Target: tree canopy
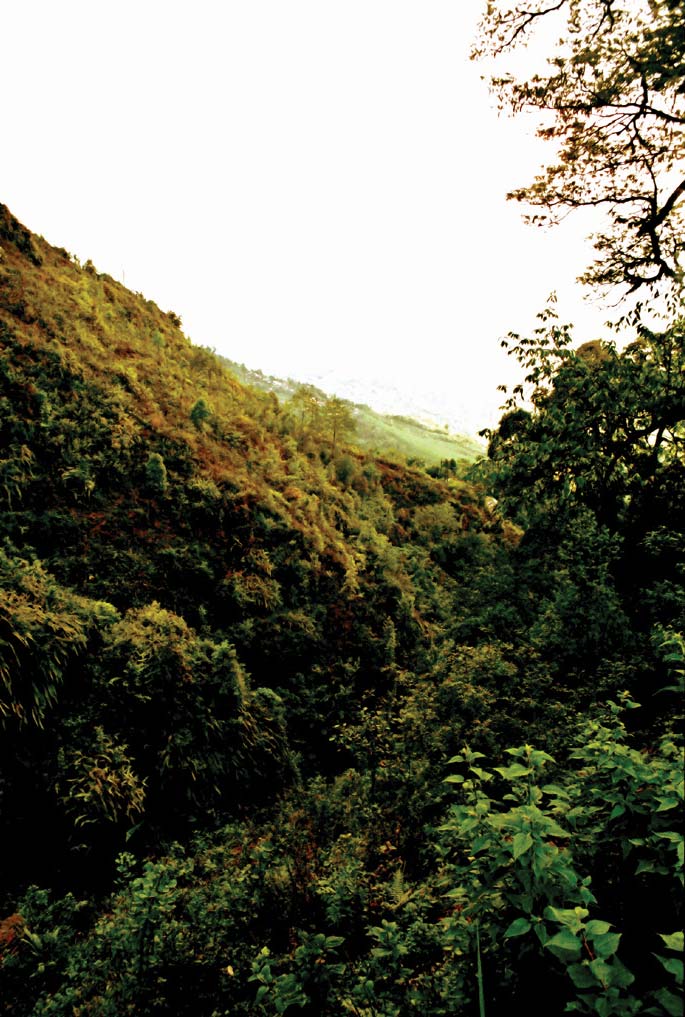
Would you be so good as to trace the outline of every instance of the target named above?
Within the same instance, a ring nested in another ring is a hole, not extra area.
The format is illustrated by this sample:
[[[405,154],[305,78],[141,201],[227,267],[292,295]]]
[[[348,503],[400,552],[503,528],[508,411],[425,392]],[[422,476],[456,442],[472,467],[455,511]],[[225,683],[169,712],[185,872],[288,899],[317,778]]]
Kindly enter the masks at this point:
[[[552,507],[554,512],[574,503],[584,503],[614,528],[625,518],[634,499],[656,491],[665,475],[673,482],[684,461],[685,369],[682,318],[661,334],[642,329],[639,338],[620,354],[613,345],[593,340],[572,350],[570,329],[559,328],[550,310],[539,317],[545,319],[531,340],[512,333],[504,344],[528,372],[524,384],[515,389],[496,431],[489,432],[489,452],[499,496],[505,497],[508,510],[521,513],[527,523]]]
[[[502,108],[512,111],[537,110],[540,114],[539,136],[549,141],[554,153],[549,165],[531,184],[514,188],[508,196],[532,206],[529,221],[539,224],[556,223],[571,210],[593,207],[605,211],[605,222],[593,238],[597,257],[581,278],[585,283],[641,295],[672,295],[682,281],[683,201],[685,194],[685,29],[682,0],[534,0],[520,5],[490,0],[482,20],[479,39],[472,54],[477,58],[498,57],[528,42],[542,23],[553,21],[559,39],[554,52],[547,56],[547,70],[524,79],[508,73],[492,76],[491,84]]]

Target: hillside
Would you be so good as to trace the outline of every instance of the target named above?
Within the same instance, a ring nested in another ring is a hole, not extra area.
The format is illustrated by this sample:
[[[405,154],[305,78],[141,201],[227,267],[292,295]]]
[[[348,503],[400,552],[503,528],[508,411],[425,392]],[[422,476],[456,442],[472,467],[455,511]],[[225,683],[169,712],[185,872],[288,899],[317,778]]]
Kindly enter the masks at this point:
[[[367,405],[343,399],[355,421],[354,441],[360,448],[380,454],[399,453],[409,459],[422,461],[428,466],[437,466],[444,460],[453,460],[464,468],[483,455],[484,447],[476,438],[460,434],[454,434],[443,428],[425,423],[406,415],[381,413]],[[244,365],[221,357],[231,372],[243,383],[265,392],[274,392],[282,403],[288,403],[303,384],[290,378],[283,379],[248,368]],[[319,387],[314,387],[319,399],[324,403],[328,397]]]
[[[572,352],[553,333],[539,342],[540,384],[531,409],[511,408],[492,434],[478,484],[359,448],[345,404],[304,391],[290,404],[239,380],[214,354],[189,342],[178,318],[29,231],[0,205],[0,824],[4,861],[0,883],[0,1013],[20,1017],[219,1016],[438,1017],[483,1012],[526,1012],[672,1015],[679,1005],[679,902],[682,866],[682,741],[678,721],[683,672],[685,467],[682,456],[682,323],[623,352],[591,344]]]
[[[474,489],[458,481],[438,482],[419,470],[341,446],[335,457],[326,433],[301,435],[273,397],[242,386],[211,353],[188,342],[176,317],[29,232],[3,208],[0,223],[0,334],[2,341],[2,491],[3,583],[6,590],[2,709],[8,734],[3,752],[12,777],[7,814],[26,835],[13,838],[17,864],[27,857],[34,830],[21,802],[37,800],[57,816],[67,845],[73,820],[98,828],[98,811],[118,828],[135,814],[116,778],[110,803],[85,796],[93,813],[81,816],[66,789],[76,776],[59,775],[65,760],[82,758],[84,737],[98,758],[91,730],[119,753],[134,799],[144,786],[147,837],[167,822],[168,795],[174,795],[176,823],[199,808],[229,810],[262,794],[267,756],[298,753],[306,767],[337,768],[342,751],[333,734],[349,704],[388,686],[388,667],[413,670],[428,658],[453,579],[432,563],[429,549],[413,539],[424,516],[444,534],[498,532],[502,527],[484,512]],[[152,746],[135,740],[135,726],[146,727],[155,698],[165,692],[167,663],[152,676],[136,671],[103,698],[120,641],[145,657],[148,638],[173,655],[185,674],[198,654],[206,673],[197,691],[186,685]],[[47,787],[37,788],[10,756],[28,730],[45,754]],[[226,748],[225,739],[236,724],[253,738],[251,771],[227,805],[224,787],[245,748]],[[233,667],[239,685],[226,702],[220,673]],[[115,655],[106,667],[92,649],[104,642]],[[181,716],[195,695],[200,715]],[[424,580],[436,567],[441,577],[435,588]],[[55,715],[68,717],[54,742]],[[278,764],[284,780],[291,767]]]

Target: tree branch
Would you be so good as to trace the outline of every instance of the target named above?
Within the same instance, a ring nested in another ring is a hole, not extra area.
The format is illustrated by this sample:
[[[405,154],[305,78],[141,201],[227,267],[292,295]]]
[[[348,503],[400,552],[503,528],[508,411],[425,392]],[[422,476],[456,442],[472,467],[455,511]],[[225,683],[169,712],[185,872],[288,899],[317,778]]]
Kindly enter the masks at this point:
[[[654,227],[660,226],[664,221],[668,217],[678,201],[685,193],[685,179],[683,179],[673,191],[658,213],[654,217]],[[640,232],[643,231],[641,226]]]

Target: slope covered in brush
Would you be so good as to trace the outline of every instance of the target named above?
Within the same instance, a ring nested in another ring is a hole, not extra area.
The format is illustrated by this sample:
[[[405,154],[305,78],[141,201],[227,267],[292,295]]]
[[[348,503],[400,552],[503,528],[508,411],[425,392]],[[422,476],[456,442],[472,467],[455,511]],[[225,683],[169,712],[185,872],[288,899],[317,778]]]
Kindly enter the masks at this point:
[[[288,780],[287,753],[295,750],[324,767],[336,766],[332,730],[362,695],[387,689],[389,668],[423,667],[444,609],[443,591],[452,581],[412,537],[425,513],[438,512],[441,527],[456,536],[493,526],[466,485],[439,483],[421,472],[340,448],[333,453],[327,434],[299,436],[273,397],[243,388],[210,352],[191,346],[175,317],[29,233],[2,209],[0,315],[2,559],[3,681],[0,705],[4,719],[11,820],[38,800],[64,824],[102,820],[123,824],[135,817],[165,825],[172,800],[174,823],[199,808],[231,810],[273,779]],[[111,752],[111,798],[100,804],[77,775],[103,753]],[[38,778],[12,755],[28,738],[47,770]]]
[[[682,322],[622,352],[598,345],[574,352],[556,327],[516,347],[534,389],[530,406],[515,403],[493,433],[479,488],[347,445],[344,406],[282,408],[274,395],[242,386],[211,353],[188,342],[176,317],[30,233],[0,205],[0,824],[4,863],[0,886],[0,1013],[21,1017],[235,1015],[438,1017],[513,1009],[615,1014],[678,1013],[678,894],[683,858],[681,756],[673,696],[685,672],[683,575]]]

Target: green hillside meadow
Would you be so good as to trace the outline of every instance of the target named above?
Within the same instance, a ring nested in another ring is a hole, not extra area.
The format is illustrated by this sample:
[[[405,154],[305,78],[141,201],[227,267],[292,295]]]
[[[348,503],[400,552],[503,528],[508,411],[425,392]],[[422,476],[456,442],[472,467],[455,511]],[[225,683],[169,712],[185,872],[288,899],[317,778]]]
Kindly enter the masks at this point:
[[[625,347],[573,343],[555,323],[513,349],[538,382],[532,404],[510,407],[489,437],[489,455],[474,466],[475,450],[401,418],[391,420],[302,388],[284,397],[241,383],[213,353],[188,341],[179,318],[26,229],[0,205],[0,825],[0,1013],[17,1017],[243,1017],[257,1015],[381,1017],[526,1014],[673,1015],[682,1012],[682,727],[685,517],[683,320]]]

